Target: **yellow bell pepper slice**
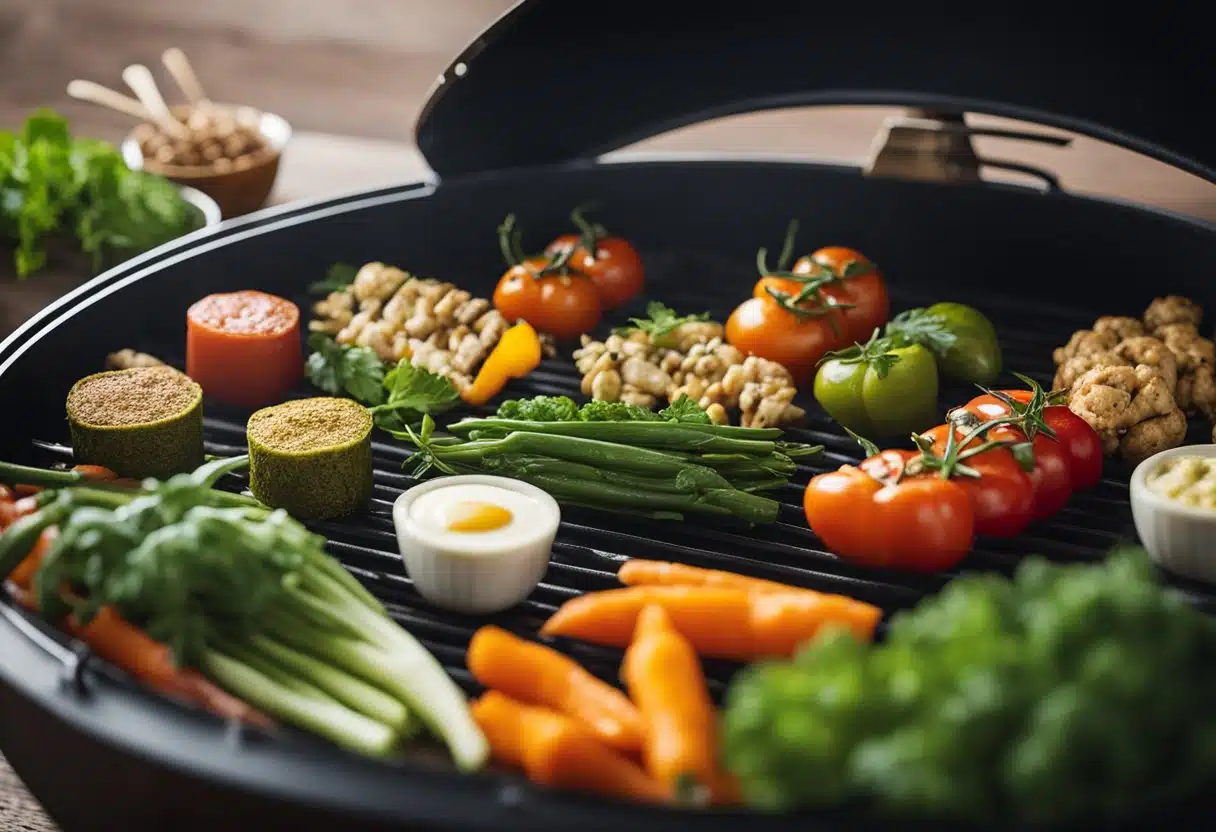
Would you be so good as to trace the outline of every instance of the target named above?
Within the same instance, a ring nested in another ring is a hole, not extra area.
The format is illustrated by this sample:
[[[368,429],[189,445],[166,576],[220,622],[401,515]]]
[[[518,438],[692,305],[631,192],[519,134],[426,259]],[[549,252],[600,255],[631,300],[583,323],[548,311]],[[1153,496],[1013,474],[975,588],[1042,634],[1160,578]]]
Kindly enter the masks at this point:
[[[464,402],[474,406],[482,406],[500,392],[509,380],[525,376],[539,365],[542,355],[541,341],[533,328],[526,322],[520,322],[504,332],[498,343],[484,362],[472,384],[461,393]]]

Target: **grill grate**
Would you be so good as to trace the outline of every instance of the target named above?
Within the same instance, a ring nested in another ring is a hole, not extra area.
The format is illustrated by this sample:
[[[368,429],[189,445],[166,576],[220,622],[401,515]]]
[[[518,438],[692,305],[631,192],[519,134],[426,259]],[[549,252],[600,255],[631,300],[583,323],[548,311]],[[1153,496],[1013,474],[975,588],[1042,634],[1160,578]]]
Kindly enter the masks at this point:
[[[463,665],[467,643],[477,626],[490,622],[533,639],[544,620],[564,601],[584,592],[616,587],[615,569],[630,556],[667,560],[732,571],[854,597],[880,606],[888,615],[935,591],[962,571],[987,570],[1010,574],[1025,554],[1038,553],[1060,562],[1097,561],[1118,541],[1134,539],[1125,469],[1110,463],[1107,476],[1095,490],[1075,495],[1064,511],[1013,540],[981,540],[957,571],[948,574],[924,576],[854,567],[825,552],[805,523],[801,506],[802,489],[811,476],[860,459],[859,448],[811,402],[806,424],[788,431],[790,439],[825,445],[822,453],[801,466],[790,485],[770,493],[782,502],[778,523],[757,530],[718,525],[701,520],[684,524],[617,516],[579,509],[565,509],[550,565],[540,585],[523,604],[493,617],[469,617],[435,608],[419,596],[404,571],[390,515],[395,498],[418,481],[400,471],[410,451],[379,433],[373,443],[376,488],[364,512],[343,521],[314,524],[313,529],[329,538],[328,549],[387,606],[390,615],[428,647],[462,687],[472,694],[480,689]],[[1027,330],[1025,313],[1007,308],[1007,322],[993,316],[1001,334],[1007,363],[1046,385],[1051,381],[1048,358],[1052,349],[1093,315],[1074,320],[1064,312],[1036,312],[1041,331]],[[245,414],[208,401],[205,433],[207,453],[220,455],[244,454]],[[508,390],[514,396],[546,394],[579,397],[579,374],[567,358],[546,361],[531,375]],[[562,639],[558,645],[603,679],[617,684],[621,651]],[[39,464],[63,462],[71,457],[65,435],[35,442]],[[1216,597],[1200,585],[1169,578],[1176,588],[1199,607],[1216,612]],[[705,667],[714,697],[720,697],[737,664],[710,660]],[[975,391],[949,387],[942,392],[942,406],[963,403]],[[145,343],[138,348],[167,357],[170,352]],[[302,385],[292,397],[315,396],[317,391]],[[230,487],[246,487],[245,479],[229,478]],[[451,421],[472,410],[449,414]]]

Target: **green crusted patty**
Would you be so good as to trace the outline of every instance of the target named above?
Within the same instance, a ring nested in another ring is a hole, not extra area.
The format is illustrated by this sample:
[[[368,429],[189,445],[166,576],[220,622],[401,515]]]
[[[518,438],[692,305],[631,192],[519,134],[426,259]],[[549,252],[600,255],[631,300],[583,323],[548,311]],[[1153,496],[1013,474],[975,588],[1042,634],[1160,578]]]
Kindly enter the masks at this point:
[[[191,471],[204,461],[202,389],[187,376],[167,365],[103,372],[81,379],[70,389],[66,404],[75,462],[103,466],[124,477],[164,479],[176,473]]]
[[[298,519],[311,522],[339,517],[355,512],[370,496],[373,484],[371,450],[372,419],[365,407],[349,399],[320,397],[293,401],[259,410],[249,418],[247,436],[250,455],[250,489],[257,499],[269,506],[284,509]]]

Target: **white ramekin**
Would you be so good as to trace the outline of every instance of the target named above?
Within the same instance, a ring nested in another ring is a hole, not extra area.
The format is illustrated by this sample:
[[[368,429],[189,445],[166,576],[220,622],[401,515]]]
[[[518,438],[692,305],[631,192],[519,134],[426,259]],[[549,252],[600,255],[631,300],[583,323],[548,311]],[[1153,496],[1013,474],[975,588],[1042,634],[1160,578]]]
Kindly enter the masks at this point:
[[[442,476],[411,488],[398,497],[393,506],[394,524],[407,573],[422,596],[436,605],[466,614],[487,614],[504,610],[524,600],[536,586],[545,573],[560,520],[558,503],[546,492],[520,480],[486,475]],[[411,508],[414,501],[427,492],[462,484],[493,485],[522,494],[537,501],[547,521],[532,530],[526,541],[508,551],[469,553],[453,545],[455,538],[420,527],[411,517]]]
[[[1216,584],[1216,510],[1191,507],[1149,490],[1146,484],[1147,476],[1166,460],[1185,456],[1216,457],[1216,444],[1183,446],[1162,451],[1140,463],[1133,472],[1130,483],[1130,499],[1135,527],[1143,545],[1155,561],[1167,570],[1181,576]]]

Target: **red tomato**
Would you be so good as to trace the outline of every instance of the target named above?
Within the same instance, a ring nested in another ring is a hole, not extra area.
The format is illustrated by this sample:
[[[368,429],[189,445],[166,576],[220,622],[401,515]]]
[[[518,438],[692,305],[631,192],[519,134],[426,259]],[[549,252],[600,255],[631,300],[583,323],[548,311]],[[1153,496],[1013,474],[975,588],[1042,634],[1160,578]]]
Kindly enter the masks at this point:
[[[1066,505],[1073,492],[1070,461],[1059,443],[1042,433],[1037,433],[1031,442],[1035,463],[1033,469],[1026,473],[1031,482],[1034,499],[1034,519],[1041,520],[1055,515]],[[984,435],[989,439],[1024,443],[1028,440],[1024,432],[1014,427],[999,426]]]
[[[743,302],[732,314],[726,324],[725,330],[727,341],[741,351],[774,361],[787,368],[797,383],[805,383],[813,378],[817,362],[828,352],[839,349],[848,344],[842,333],[836,333],[826,315],[809,313],[805,316],[801,316],[784,307],[772,297],[753,297]]]
[[[500,279],[493,296],[494,306],[510,321],[525,320],[539,331],[549,333],[561,340],[572,339],[592,330],[599,323],[602,313],[598,292],[588,278],[571,274],[553,274],[537,277],[550,263],[549,258],[528,258],[520,265],[512,266]]]
[[[1102,479],[1104,456],[1100,438],[1091,426],[1065,406],[1051,405],[1042,408],[1040,431],[1043,426],[1049,428],[1068,462],[1071,483],[1074,490],[1085,490],[1095,487]],[[1010,407],[995,396],[986,394],[969,401],[962,409],[977,416],[985,422],[1013,415]],[[1030,403],[1034,394],[1034,390],[1005,390],[1000,392],[1023,404]]]
[[[548,257],[555,258],[565,251],[574,249],[568,261],[570,268],[589,277],[597,290],[603,307],[609,309],[623,305],[639,293],[643,289],[644,278],[642,261],[633,246],[623,238],[615,236],[605,236],[597,238],[594,255],[590,254],[583,244],[583,239],[579,235],[567,234],[557,238],[546,248],[545,253]]]
[[[885,281],[879,270],[861,253],[848,248],[833,246],[819,249],[808,257],[802,257],[794,264],[793,273],[810,275],[823,272],[823,267],[829,268],[838,280],[825,284],[821,290],[823,294],[851,307],[843,310],[849,342],[866,342],[876,328],[885,324],[890,315],[890,301]]]
[[[921,457],[919,452],[887,450],[862,462],[860,467],[845,465],[837,471],[812,477],[804,494],[804,508],[809,526],[828,548],[847,560],[865,565],[921,572],[935,572],[952,568],[965,556],[973,543],[974,521],[970,498],[959,481],[943,479],[935,473],[907,474],[896,483],[894,477],[910,460]]]
[[[979,477],[958,476],[957,481],[970,497],[975,517],[975,532],[980,535],[998,537],[1012,537],[1022,532],[1034,517],[1034,493],[1030,478],[1007,448],[994,447],[962,460],[963,464],[977,472]],[[922,435],[933,442],[933,451],[939,455],[944,455],[952,426],[940,425]],[[961,451],[962,455],[977,449],[984,440],[980,438],[971,441]],[[963,441],[965,432],[955,428],[956,441]]]

